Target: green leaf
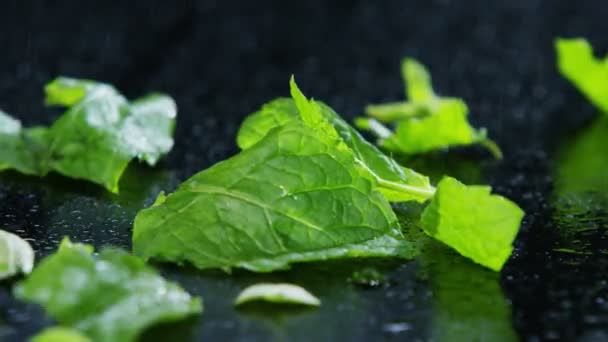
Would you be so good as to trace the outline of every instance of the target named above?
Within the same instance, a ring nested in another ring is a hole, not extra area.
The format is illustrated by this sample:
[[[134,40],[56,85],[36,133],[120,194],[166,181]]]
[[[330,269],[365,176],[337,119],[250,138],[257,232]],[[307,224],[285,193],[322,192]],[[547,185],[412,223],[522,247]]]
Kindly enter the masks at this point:
[[[412,58],[405,58],[402,62],[401,67],[402,77],[406,85],[406,96],[412,103],[423,103],[436,100],[436,96],[433,90],[432,85],[431,77],[424,65]]]
[[[245,288],[237,297],[235,301],[235,306],[254,301],[264,301],[274,303],[298,304],[314,306],[318,306],[321,304],[320,300],[305,289],[296,285],[285,283],[278,284],[266,283],[259,283]]]
[[[383,256],[390,255],[411,256],[413,248],[400,240],[399,226],[396,218],[384,196],[375,189],[372,176],[357,165],[351,152],[342,142],[299,121],[293,121],[289,124],[273,129],[259,142],[235,156],[199,173],[181,185],[174,193],[167,196],[163,203],[141,211],[135,219],[133,238],[134,252],[143,257],[166,261],[189,262],[199,268],[224,268],[240,267],[259,272],[267,272],[288,267],[290,263],[345,257]]]
[[[322,116],[329,121],[342,140],[352,151],[358,163],[366,168],[378,178],[386,182],[401,186],[409,187],[413,191],[404,192],[400,190],[396,191],[391,187],[381,187],[380,191],[386,196],[389,201],[400,202],[413,200],[423,202],[431,196],[434,190],[427,177],[407,168],[403,167],[368,142],[327,105],[315,102],[320,108]],[[300,121],[300,115],[294,100],[285,98],[278,98],[266,104],[258,111],[247,117],[241,126],[237,136],[237,144],[243,149],[249,148],[257,143],[273,128],[287,124],[294,121]],[[324,128],[315,127],[320,130]]]
[[[18,236],[0,229],[0,280],[11,277],[19,273],[26,274],[30,273],[33,267],[34,261],[34,252],[29,243]]]
[[[124,170],[131,160],[135,158],[153,165],[172,148],[176,111],[176,105],[170,97],[160,94],[152,94],[132,102],[128,101],[111,86],[91,81],[63,78],[59,78],[49,83],[45,88],[47,104],[69,106],[68,110],[49,128],[22,129],[13,123],[10,130],[0,130],[0,169],[15,169],[23,173],[42,176],[53,170],[69,177],[87,180],[102,185],[112,192],[118,192],[118,182]],[[17,122],[4,114],[0,114],[0,123],[7,121]]]
[[[427,234],[453,248],[461,254],[484,266],[496,271],[500,270],[512,252],[512,243],[516,236],[524,213],[517,205],[501,196],[490,194],[491,188],[487,186],[467,186],[450,177],[444,177],[437,186],[437,191],[430,203],[424,210],[421,219],[422,227]]]
[[[601,59],[594,56],[592,48],[586,39],[579,38],[574,39],[557,39],[555,42],[555,47],[557,54],[557,62],[560,73],[571,82],[598,108],[604,112],[608,112],[608,57]]]
[[[371,117],[367,119],[360,118],[356,120],[357,127],[370,131],[379,138],[378,144],[389,151],[404,154],[417,154],[450,147],[477,144],[484,146],[498,159],[502,158],[502,153],[494,141],[488,139],[484,128],[478,130],[472,127],[468,121],[468,108],[462,99],[437,96],[433,90],[429,73],[422,64],[411,58],[406,58],[402,63],[402,74],[406,86],[407,102],[396,102],[384,104],[366,106],[366,113]],[[389,123],[395,127],[394,132],[373,119],[385,123]]]
[[[30,342],[92,342],[92,340],[87,337],[76,330],[64,327],[52,327],[44,330],[32,338]]]
[[[92,256],[92,246],[72,243],[66,238],[61,244],[57,252],[43,260],[35,269],[28,278],[16,287],[14,292],[17,298],[42,305],[50,316],[63,325],[77,330],[95,341],[134,341],[142,331],[153,324],[175,321],[202,311],[201,299],[192,297],[177,285],[166,281],[141,260],[117,249],[104,249],[98,255]]]

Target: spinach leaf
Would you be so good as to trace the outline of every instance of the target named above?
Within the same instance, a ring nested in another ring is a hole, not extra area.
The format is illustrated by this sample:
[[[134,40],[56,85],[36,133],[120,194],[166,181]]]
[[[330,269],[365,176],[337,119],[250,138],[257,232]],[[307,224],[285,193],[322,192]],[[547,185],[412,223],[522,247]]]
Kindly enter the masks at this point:
[[[439,182],[436,193],[429,204],[422,213],[421,222],[422,227],[427,234],[453,248],[461,254],[484,266],[496,271],[500,270],[512,252],[512,243],[515,238],[524,212],[515,204],[501,196],[490,194],[491,188],[487,186],[467,186],[450,177],[446,177]]]
[[[402,61],[402,73],[406,88],[406,95],[409,101],[366,106],[366,112],[372,118],[357,118],[356,123],[359,128],[369,130],[379,138],[379,145],[390,151],[406,154],[416,154],[449,147],[476,144],[482,145],[498,159],[502,158],[502,154],[496,143],[489,139],[485,129],[474,129],[467,120],[468,108],[462,99],[437,96],[433,90],[429,73],[423,65],[414,59],[407,58]],[[395,129],[394,133],[380,122],[395,124]]]
[[[61,327],[52,327],[44,330],[32,338],[30,342],[93,342],[89,338],[77,331],[69,328]]]
[[[239,305],[254,301],[260,300],[275,303],[298,304],[314,306],[318,306],[321,304],[320,300],[305,289],[296,285],[284,283],[279,284],[261,283],[246,287],[237,297],[235,301],[235,305]]]
[[[5,114],[0,113],[0,123],[7,127],[0,130],[0,169],[13,169],[26,174],[43,176],[52,170],[69,177],[83,179],[102,185],[111,192],[118,192],[118,182],[128,163],[134,158],[141,160],[153,165],[172,148],[176,111],[175,103],[170,97],[160,94],[152,94],[140,99],[130,102],[111,86],[91,81],[66,78],[58,78],[45,86],[46,104],[67,106],[68,110],[49,128],[22,129],[20,123]]]
[[[0,229],[0,280],[11,277],[19,273],[27,274],[30,273],[33,267],[34,259],[34,252],[29,243],[18,236]]]
[[[560,73],[571,82],[598,108],[604,112],[608,112],[608,56],[603,59],[595,57],[591,46],[586,39],[576,38],[578,39],[557,39],[555,42],[555,47],[557,54],[557,62]]]
[[[178,286],[165,280],[141,260],[117,249],[104,249],[97,256],[92,256],[93,246],[72,243],[66,238],[61,244],[57,252],[43,260],[35,269],[28,278],[16,287],[14,292],[17,298],[42,305],[50,316],[57,320],[61,325],[75,329],[95,341],[133,341],[146,328],[156,323],[175,321],[202,311],[201,299],[192,297]]]

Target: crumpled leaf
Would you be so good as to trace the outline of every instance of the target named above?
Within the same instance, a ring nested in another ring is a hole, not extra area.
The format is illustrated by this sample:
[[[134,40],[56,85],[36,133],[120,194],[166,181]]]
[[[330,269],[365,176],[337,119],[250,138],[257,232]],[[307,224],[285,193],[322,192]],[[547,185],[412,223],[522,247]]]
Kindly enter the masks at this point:
[[[439,182],[436,193],[429,204],[422,213],[421,222],[422,228],[427,234],[453,248],[462,255],[471,259],[477,263],[499,272],[513,250],[512,244],[517,234],[524,213],[517,205],[501,196],[491,194],[491,188],[487,186],[466,186],[453,178],[445,177]]]
[[[40,304],[45,308],[46,312],[63,326],[75,329],[95,341],[134,341],[142,331],[153,324],[175,321],[190,315],[202,312],[202,303],[200,299],[192,297],[177,285],[165,280],[141,260],[121,250],[109,248],[103,250],[97,255],[92,255],[92,246],[72,243],[66,238],[61,244],[57,252],[41,261],[28,278],[16,287],[14,292],[17,299]]]
[[[0,113],[0,124],[10,121],[9,129],[0,128],[0,169],[13,169],[26,174],[43,176],[52,171],[58,172],[69,177],[87,180],[102,185],[112,192],[118,192],[118,182],[125,168],[132,159],[136,158],[152,165],[172,148],[176,111],[176,105],[170,97],[160,94],[154,94],[129,102],[110,85],[91,81],[66,78],[61,77],[48,84],[45,88],[47,104],[67,106],[68,110],[48,128],[36,128],[22,129],[19,122],[5,114]]]
[[[264,301],[274,303],[298,304],[314,306],[318,306],[322,303],[320,300],[305,289],[299,286],[293,284],[283,283],[276,284],[270,283],[262,283],[252,285],[244,289],[237,297],[235,301],[235,305],[240,305],[254,301]]]
[[[0,280],[11,277],[20,273],[27,274],[31,272],[34,262],[34,251],[28,242],[16,235],[0,229]]]
[[[464,101],[457,98],[443,97],[436,95],[432,87],[431,78],[426,68],[416,60],[409,58],[405,58],[402,63],[402,73],[406,88],[407,101],[367,106],[366,113],[372,118],[357,118],[356,123],[359,128],[370,131],[378,137],[378,144],[389,151],[406,154],[417,154],[450,147],[477,144],[482,145],[498,159],[502,158],[502,154],[496,143],[489,139],[484,128],[478,130],[472,127],[468,121],[468,108]],[[380,123],[388,123],[395,126],[394,132]]]
[[[573,39],[557,39],[555,42],[555,47],[557,54],[557,62],[560,73],[577,87],[587,98],[591,102],[603,112],[608,112],[608,56],[603,59],[595,57],[591,46],[586,39],[579,38]]]

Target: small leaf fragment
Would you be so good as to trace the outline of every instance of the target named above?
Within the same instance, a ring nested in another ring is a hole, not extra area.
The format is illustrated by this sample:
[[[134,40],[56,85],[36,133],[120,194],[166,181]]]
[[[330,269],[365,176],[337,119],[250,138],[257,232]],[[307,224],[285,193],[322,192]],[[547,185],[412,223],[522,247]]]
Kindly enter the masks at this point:
[[[0,229],[0,280],[12,277],[20,273],[23,274],[27,274],[31,272],[34,262],[34,251],[28,242],[16,235]]]
[[[439,182],[436,193],[429,204],[422,213],[421,222],[423,230],[432,237],[455,249],[462,255],[471,259],[477,263],[496,271],[500,270],[511,254],[513,248],[512,244],[518,232],[524,213],[516,204],[501,196],[491,194],[491,188],[487,186],[466,186],[453,178],[445,177]]]
[[[32,338],[30,342],[92,342],[92,340],[87,337],[76,330],[64,327],[59,326],[55,327],[51,327],[44,330]]]
[[[587,40],[581,38],[569,39],[560,39],[555,40],[555,47],[557,54],[557,62],[560,73],[567,79],[573,83],[587,98],[591,102],[603,112],[608,112],[608,56],[603,59],[595,57],[591,46]]]
[[[305,289],[297,285],[285,283],[259,283],[245,288],[238,296],[235,301],[235,306],[254,301],[264,301],[273,303],[298,304],[313,306],[318,306],[322,303],[320,300]]]

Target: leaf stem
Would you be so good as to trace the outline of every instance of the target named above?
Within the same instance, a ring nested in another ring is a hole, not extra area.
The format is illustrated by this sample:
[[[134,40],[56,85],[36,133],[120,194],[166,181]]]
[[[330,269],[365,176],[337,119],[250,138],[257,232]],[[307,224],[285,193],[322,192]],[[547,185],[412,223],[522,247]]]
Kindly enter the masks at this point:
[[[434,196],[436,190],[434,187],[430,188],[423,188],[404,184],[388,181],[377,177],[376,180],[379,186],[382,188],[403,192],[411,194],[428,199]]]

